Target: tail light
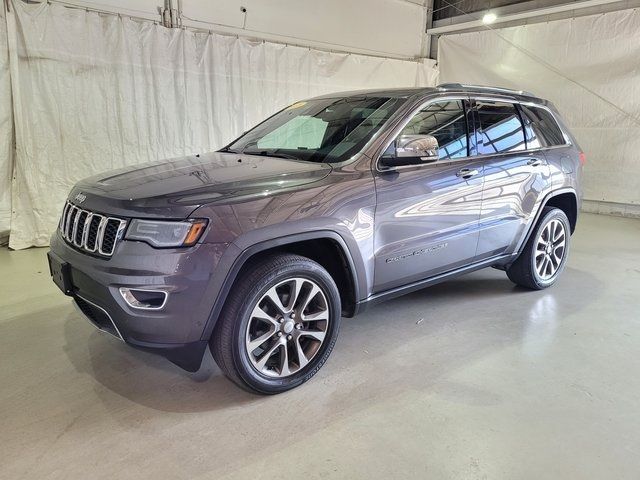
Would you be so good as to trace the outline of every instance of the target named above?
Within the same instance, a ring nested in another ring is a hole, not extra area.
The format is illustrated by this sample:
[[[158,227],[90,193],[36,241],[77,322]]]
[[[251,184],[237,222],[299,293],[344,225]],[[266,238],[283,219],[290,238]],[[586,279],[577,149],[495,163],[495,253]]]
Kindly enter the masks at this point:
[[[579,155],[579,160],[581,165],[584,166],[586,163],[586,156],[584,152],[580,152]]]

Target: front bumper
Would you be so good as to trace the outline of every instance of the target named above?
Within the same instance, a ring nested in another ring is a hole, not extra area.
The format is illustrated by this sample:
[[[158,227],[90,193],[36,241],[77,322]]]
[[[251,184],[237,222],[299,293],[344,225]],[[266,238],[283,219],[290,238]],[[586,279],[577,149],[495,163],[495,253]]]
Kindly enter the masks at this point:
[[[207,343],[202,335],[211,311],[213,299],[208,296],[216,266],[226,248],[226,244],[199,244],[187,249],[155,249],[145,243],[130,241],[119,241],[112,257],[108,258],[95,257],[70,247],[57,231],[52,237],[50,256],[65,264],[69,286],[64,293],[74,298],[74,303],[93,325],[135,347],[161,354],[187,371],[195,371],[199,368]],[[130,307],[122,297],[119,291],[120,287],[155,289],[169,293],[166,303],[160,310],[141,310]]]

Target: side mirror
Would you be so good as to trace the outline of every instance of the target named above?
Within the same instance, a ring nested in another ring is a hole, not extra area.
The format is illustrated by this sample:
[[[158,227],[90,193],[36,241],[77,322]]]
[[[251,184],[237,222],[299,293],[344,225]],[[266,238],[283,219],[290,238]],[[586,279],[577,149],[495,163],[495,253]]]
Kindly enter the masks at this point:
[[[423,164],[437,161],[439,157],[438,152],[439,147],[437,139],[431,135],[402,135],[395,140],[395,154],[386,154],[381,158],[382,162],[385,166],[392,167]]]

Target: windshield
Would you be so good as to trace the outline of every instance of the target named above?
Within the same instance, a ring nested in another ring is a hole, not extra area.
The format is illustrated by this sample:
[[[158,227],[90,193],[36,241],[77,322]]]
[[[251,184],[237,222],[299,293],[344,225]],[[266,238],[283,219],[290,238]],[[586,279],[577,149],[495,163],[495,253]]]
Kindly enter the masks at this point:
[[[362,149],[371,137],[375,134],[398,107],[404,99],[379,97],[353,97],[349,98],[332,98],[298,102],[290,106],[263,122],[222,150],[237,153],[274,156],[299,160],[322,162],[338,162],[348,159]]]

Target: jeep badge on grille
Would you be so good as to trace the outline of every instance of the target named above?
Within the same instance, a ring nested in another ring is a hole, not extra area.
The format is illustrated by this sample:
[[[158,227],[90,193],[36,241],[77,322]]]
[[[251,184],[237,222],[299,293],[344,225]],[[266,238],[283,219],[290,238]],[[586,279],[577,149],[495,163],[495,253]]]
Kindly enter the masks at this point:
[[[80,192],[73,198],[79,203],[81,203],[85,201],[87,197],[81,192]]]

